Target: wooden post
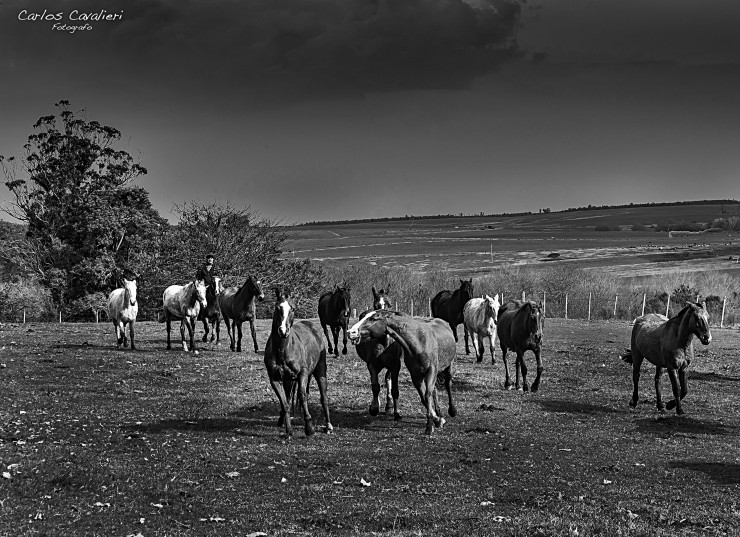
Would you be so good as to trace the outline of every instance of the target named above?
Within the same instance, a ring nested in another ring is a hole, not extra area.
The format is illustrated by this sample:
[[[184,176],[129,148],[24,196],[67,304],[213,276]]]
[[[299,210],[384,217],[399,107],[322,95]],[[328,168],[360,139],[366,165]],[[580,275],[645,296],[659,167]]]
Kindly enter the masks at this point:
[[[96,308],[95,313],[96,325],[99,321],[99,313],[97,309]]]
[[[722,312],[721,317],[720,328],[723,328],[723,324],[725,312],[726,301],[726,297],[724,297],[723,301]]]
[[[565,314],[564,318],[567,319],[568,319],[568,296],[566,293],[565,298]]]
[[[23,312],[23,324],[26,324],[26,310],[24,307]]]
[[[526,299],[526,294],[524,290],[523,290],[521,295],[523,303]]]
[[[613,312],[613,317],[616,317],[617,311],[618,295],[615,294],[615,300]]]
[[[62,313],[63,312],[59,311],[59,322],[61,325],[62,321]]]
[[[414,314],[414,304],[413,297],[410,302],[410,315],[413,316]]]
[[[395,305],[395,310],[398,311],[398,303],[396,300]]]
[[[546,316],[546,291],[543,291],[543,303],[542,301],[543,307],[543,316]]]
[[[353,308],[352,311],[352,318],[357,318],[357,312],[356,308]]]
[[[591,319],[591,308],[592,298],[592,294],[593,293],[589,292],[588,307],[588,321],[592,320]]]
[[[644,316],[645,314],[646,296],[645,292],[643,295],[642,311],[641,316]]]
[[[492,241],[490,244],[490,257],[491,263],[493,263],[493,259],[492,246]]]
[[[670,295],[669,293],[668,297],[666,309],[666,313],[665,316],[668,317],[669,317],[670,299]]]

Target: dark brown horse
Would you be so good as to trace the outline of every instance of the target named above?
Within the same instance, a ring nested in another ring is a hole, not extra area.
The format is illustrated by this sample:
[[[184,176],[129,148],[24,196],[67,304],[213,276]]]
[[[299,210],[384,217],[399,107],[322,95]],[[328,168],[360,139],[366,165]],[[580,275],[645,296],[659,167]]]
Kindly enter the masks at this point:
[[[275,287],[276,303],[272,320],[272,329],[265,348],[264,361],[271,385],[280,403],[280,415],[277,426],[284,425],[287,437],[292,435],[291,417],[289,411],[288,396],[296,389],[303,414],[305,434],[310,437],[316,431],[308,407],[308,387],[311,375],[315,378],[319,389],[321,403],[326,420],[327,433],[331,433],[333,427],[330,422],[327,394],[327,379],[326,350],[320,328],[315,321],[305,320],[294,322],[293,308],[289,301],[290,296],[289,292]]]
[[[527,369],[523,357],[527,350],[534,351],[537,363],[537,374],[534,382],[531,387],[531,392],[536,392],[539,387],[543,368],[541,356],[541,347],[544,323],[544,316],[540,305],[531,301],[513,301],[505,304],[499,309],[497,328],[505,371],[505,388],[510,390],[512,385],[507,360],[507,351],[512,349],[516,354],[516,389],[526,392],[530,389],[526,379]],[[522,378],[522,386],[520,389],[520,369]]]
[[[436,380],[441,380],[445,386],[449,401],[448,414],[453,418],[457,413],[451,391],[452,367],[456,352],[456,343],[447,323],[439,319],[424,320],[394,311],[376,310],[368,313],[348,331],[351,340],[356,344],[363,340],[376,339],[388,335],[398,342],[403,351],[405,363],[427,413],[426,434],[432,435],[435,427],[441,428],[446,421],[440,415],[436,385]]]
[[[460,288],[452,292],[448,290],[440,291],[431,301],[431,313],[433,317],[439,318],[448,322],[453,333],[455,342],[458,342],[457,329],[457,325],[464,324],[463,310],[466,303],[473,298],[472,278],[469,280],[460,280]],[[467,329],[464,325],[466,354],[470,354],[468,343]]]
[[[704,345],[708,345],[712,338],[709,327],[709,317],[704,301],[700,304],[689,303],[674,317],[670,319],[660,314],[647,314],[635,320],[631,338],[631,347],[621,359],[632,364],[634,392],[629,404],[634,409],[638,401],[638,386],[642,361],[646,359],[656,367],[655,382],[657,409],[662,412],[666,407],[669,411],[675,406],[677,414],[684,414],[680,401],[687,395],[687,379],[686,374],[693,355],[693,337],[697,336]],[[674,399],[663,405],[660,380],[666,369],[671,383]]]
[[[393,410],[394,419],[398,420],[402,419],[398,409],[398,400],[399,396],[398,379],[401,365],[402,349],[399,344],[385,333],[381,338],[362,341],[355,345],[356,350],[361,359],[365,362],[370,374],[373,397],[368,412],[375,417],[379,411],[379,396],[381,389],[378,377],[381,371],[385,368],[386,401],[385,410],[386,414]],[[371,288],[374,296],[373,309],[378,310],[388,309],[390,301],[385,290],[376,291],[375,287]],[[366,316],[371,311],[366,311],[359,318]]]
[[[221,310],[230,340],[230,349],[241,353],[242,331],[242,325],[244,321],[249,321],[255,352],[259,351],[256,335],[254,322],[256,315],[256,300],[264,301],[264,293],[261,288],[261,281],[253,279],[251,274],[240,288],[234,287],[225,288],[220,299]],[[236,337],[238,331],[238,340]]]
[[[220,301],[221,295],[224,290],[220,277],[215,276],[210,278],[210,283],[206,287],[206,295],[207,307],[201,309],[197,319],[203,322],[204,334],[201,341],[207,342],[209,333],[211,334],[210,342],[213,343],[215,339],[217,345],[220,345],[220,328],[221,316]]]
[[[320,322],[327,341],[329,354],[333,353],[338,357],[338,340],[340,329],[343,331],[343,345],[342,354],[347,355],[347,331],[348,323],[351,312],[351,301],[350,288],[345,284],[344,288],[336,285],[334,290],[322,294],[319,300],[318,311]],[[327,329],[327,324],[331,329],[334,342],[334,349],[332,345]]]

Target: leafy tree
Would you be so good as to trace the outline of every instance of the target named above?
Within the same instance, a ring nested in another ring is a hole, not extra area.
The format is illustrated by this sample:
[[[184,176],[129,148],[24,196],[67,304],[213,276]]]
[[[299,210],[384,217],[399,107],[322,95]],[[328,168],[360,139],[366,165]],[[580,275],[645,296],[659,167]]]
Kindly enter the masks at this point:
[[[111,291],[126,268],[136,271],[156,245],[152,239],[166,223],[152,206],[147,192],[141,187],[131,185],[132,181],[146,173],[146,169],[125,151],[114,147],[122,135],[117,129],[79,117],[69,109],[69,101],[55,103],[59,114],[41,117],[34,125],[35,133],[29,136],[20,158],[0,156],[7,186],[15,198],[12,204],[3,210],[28,225],[25,237],[7,243],[4,256],[9,257],[26,272],[35,275],[43,285],[49,289],[55,302],[66,311],[73,312],[90,308],[90,300],[86,296]]]
[[[268,315],[267,308],[271,309],[270,288],[274,285],[282,285],[290,287],[299,304],[299,313],[316,316],[307,298],[314,299],[321,287],[322,269],[307,260],[284,259],[282,248],[287,236],[285,229],[276,221],[263,218],[249,207],[240,209],[228,204],[208,204],[192,201],[174,207],[174,211],[179,217],[178,224],[169,228],[161,241],[161,247],[149,270],[143,269],[142,278],[152,282],[161,290],[172,284],[183,284],[193,279],[199,265],[203,263],[207,254],[213,254],[216,258],[215,263],[223,278],[226,286],[241,286],[249,275],[261,280],[269,305],[261,307],[260,316]]]

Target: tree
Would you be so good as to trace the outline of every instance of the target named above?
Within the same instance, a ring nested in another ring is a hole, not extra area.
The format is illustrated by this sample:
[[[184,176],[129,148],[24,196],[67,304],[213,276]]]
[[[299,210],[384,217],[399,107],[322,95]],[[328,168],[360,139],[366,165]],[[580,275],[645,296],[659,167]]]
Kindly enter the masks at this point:
[[[36,132],[29,136],[20,158],[0,156],[7,187],[15,197],[13,203],[3,210],[28,225],[24,238],[7,243],[6,254],[27,272],[36,275],[41,283],[51,291],[53,299],[62,309],[72,312],[89,308],[90,300],[85,297],[112,290],[126,267],[135,271],[149,256],[160,228],[167,225],[152,206],[147,192],[141,187],[131,185],[132,181],[146,173],[146,169],[125,151],[114,148],[122,135],[117,129],[78,117],[70,110],[68,101],[60,101],[55,105],[59,110],[58,114],[41,117],[33,126]]]
[[[173,207],[173,211],[179,216],[178,224],[169,228],[161,241],[161,248],[152,264],[153,271],[143,268],[142,278],[162,289],[172,284],[182,284],[192,281],[199,265],[203,263],[207,254],[215,254],[216,266],[221,273],[226,286],[241,286],[249,275],[262,280],[268,299],[271,295],[267,289],[273,285],[285,285],[290,287],[296,297],[314,298],[321,287],[322,270],[307,260],[284,259],[283,254],[283,245],[287,237],[285,228],[276,221],[264,218],[248,207],[240,209],[228,204],[204,204],[193,200]],[[311,306],[307,307],[311,315],[316,315]],[[266,311],[263,306],[260,314],[265,315]]]

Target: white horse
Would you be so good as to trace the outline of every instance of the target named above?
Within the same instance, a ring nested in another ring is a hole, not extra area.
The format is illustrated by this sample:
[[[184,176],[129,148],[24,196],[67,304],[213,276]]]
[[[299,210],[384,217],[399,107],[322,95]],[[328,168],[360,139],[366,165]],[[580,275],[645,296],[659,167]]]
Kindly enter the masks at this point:
[[[185,327],[189,331],[190,349],[196,354],[199,354],[195,347],[194,337],[196,322],[201,309],[205,309],[207,305],[206,292],[206,287],[203,280],[196,280],[186,285],[171,285],[163,292],[163,315],[159,318],[160,322],[166,322],[167,338],[167,350],[171,349],[171,341],[170,336],[172,320],[181,320],[180,332],[183,350],[187,352],[188,348],[185,338]]]
[[[123,287],[116,289],[110,293],[108,301],[108,315],[114,326],[116,333],[117,343],[117,347],[127,347],[126,328],[127,323],[129,326],[131,349],[135,351],[134,327],[138,311],[137,294],[137,283],[135,279],[129,280],[124,278],[123,283]]]
[[[473,298],[466,303],[463,310],[464,322],[466,329],[471,335],[472,342],[475,349],[478,364],[482,362],[484,354],[484,338],[489,338],[489,342],[492,361],[495,364],[494,342],[497,330],[497,317],[500,306],[499,297],[497,293],[493,298],[486,294],[483,298]]]

